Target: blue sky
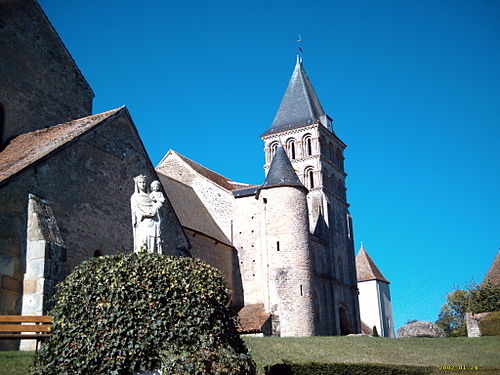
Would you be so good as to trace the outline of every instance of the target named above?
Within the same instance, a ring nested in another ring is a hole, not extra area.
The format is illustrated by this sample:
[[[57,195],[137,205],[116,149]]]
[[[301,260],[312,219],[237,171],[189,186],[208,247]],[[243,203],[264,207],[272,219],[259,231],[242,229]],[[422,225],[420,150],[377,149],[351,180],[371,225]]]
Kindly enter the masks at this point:
[[[257,183],[263,182],[263,144],[258,136],[270,126],[295,64],[297,35],[302,34],[305,68],[326,112],[334,119],[334,131],[347,144],[346,161],[348,196],[354,221],[356,248],[361,241],[390,283],[396,329],[410,319],[435,321],[447,292],[474,279],[481,282],[500,245],[500,6],[499,0],[341,1],[154,1],[40,0],[40,3],[95,92],[94,113],[127,105],[154,165],[171,148],[221,174],[240,182]]]

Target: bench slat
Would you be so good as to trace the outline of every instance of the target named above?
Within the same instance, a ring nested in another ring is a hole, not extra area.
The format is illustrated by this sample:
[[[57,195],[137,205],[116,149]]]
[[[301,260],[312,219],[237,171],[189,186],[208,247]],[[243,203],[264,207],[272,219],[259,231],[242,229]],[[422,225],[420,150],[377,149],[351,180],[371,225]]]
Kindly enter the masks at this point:
[[[0,332],[49,332],[52,326],[48,324],[32,325],[8,324],[0,324]]]
[[[3,339],[39,339],[46,338],[50,336],[50,334],[0,334],[0,340]]]
[[[7,315],[0,315],[0,322],[16,322],[47,323],[51,323],[52,321],[52,317],[48,316],[29,316]]]

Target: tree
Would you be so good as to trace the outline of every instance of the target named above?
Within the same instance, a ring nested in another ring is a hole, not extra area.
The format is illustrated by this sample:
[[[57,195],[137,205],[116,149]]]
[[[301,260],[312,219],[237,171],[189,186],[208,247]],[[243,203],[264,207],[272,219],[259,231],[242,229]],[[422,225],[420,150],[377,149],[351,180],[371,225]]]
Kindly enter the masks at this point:
[[[500,285],[492,283],[488,280],[480,284],[473,282],[469,283],[465,289],[456,289],[448,294],[447,301],[442,307],[436,324],[442,328],[446,332],[448,336],[466,336],[467,332],[466,330],[465,317],[466,312],[478,313],[483,312],[500,311]]]

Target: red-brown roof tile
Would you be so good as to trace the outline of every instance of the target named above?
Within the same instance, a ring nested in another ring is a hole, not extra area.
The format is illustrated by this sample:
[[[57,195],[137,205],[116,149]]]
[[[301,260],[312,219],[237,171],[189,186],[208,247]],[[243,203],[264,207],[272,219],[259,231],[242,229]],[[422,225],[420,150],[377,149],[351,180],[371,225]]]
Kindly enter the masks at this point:
[[[262,327],[270,317],[270,314],[265,312],[264,305],[262,304],[252,304],[250,305],[245,305],[238,313],[239,324],[238,325],[238,332],[243,333],[253,333],[262,331]]]
[[[0,183],[23,170],[42,158],[83,134],[106,119],[110,117],[122,109],[122,107],[116,109],[71,121],[20,135],[11,140],[4,150],[0,152]]]
[[[361,281],[378,280],[388,283],[389,282],[382,274],[371,258],[367,253],[363,246],[361,247],[356,257],[356,261],[357,281]]]

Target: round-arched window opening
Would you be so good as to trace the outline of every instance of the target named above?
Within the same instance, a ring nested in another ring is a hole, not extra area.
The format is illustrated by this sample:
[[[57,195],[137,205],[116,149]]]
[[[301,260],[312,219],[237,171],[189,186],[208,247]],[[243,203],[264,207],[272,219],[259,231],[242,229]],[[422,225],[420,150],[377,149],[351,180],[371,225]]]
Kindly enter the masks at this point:
[[[312,154],[312,140],[310,135],[306,135],[303,140],[304,146],[305,155],[307,156],[311,156]]]
[[[278,147],[278,143],[277,142],[273,142],[275,143],[272,143],[270,147],[271,159],[272,161],[272,159],[276,153],[277,147]]]
[[[287,148],[289,156],[291,160],[296,159],[296,149],[295,140],[293,139],[287,141]]]
[[[305,184],[307,188],[311,189],[315,187],[314,180],[314,172],[312,167],[307,167],[304,174],[305,176]]]

